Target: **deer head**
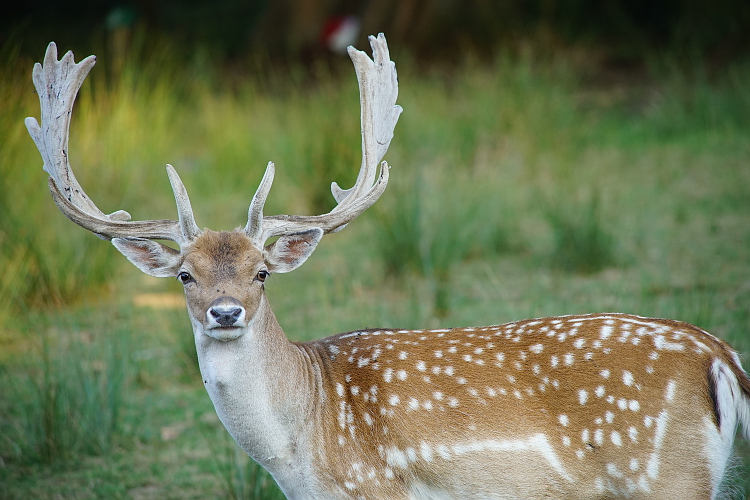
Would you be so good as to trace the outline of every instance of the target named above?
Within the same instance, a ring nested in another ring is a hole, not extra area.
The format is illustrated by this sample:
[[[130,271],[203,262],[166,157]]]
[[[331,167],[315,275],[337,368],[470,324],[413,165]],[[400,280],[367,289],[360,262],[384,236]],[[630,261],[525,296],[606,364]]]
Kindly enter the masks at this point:
[[[27,118],[25,123],[44,160],[44,170],[50,174],[49,188],[56,205],[72,221],[102,238],[111,240],[114,246],[144,273],[158,277],[177,277],[184,286],[193,327],[218,340],[231,340],[244,334],[260,303],[264,282],[269,273],[286,273],[298,267],[309,257],[324,234],[339,231],[376,201],[383,193],[388,181],[389,166],[384,162],[377,168],[389,145],[402,108],[395,104],[398,86],[395,65],[391,60],[383,34],[370,38],[374,59],[351,47],[348,51],[355,67],[360,89],[363,160],[355,185],[345,191],[334,182],[331,187],[337,206],[327,214],[314,216],[264,215],[263,208],[273,182],[275,166],[270,162],[249,207],[247,224],[243,228],[230,232],[202,231],[196,223],[187,192],[175,169],[167,164],[167,171],[177,205],[178,220],[131,221],[128,212],[119,211],[106,215],[93,203],[76,180],[68,160],[68,136],[73,104],[78,91],[95,62],[95,56],[89,56],[76,64],[70,51],[58,61],[56,44],[50,43],[43,64],[35,64],[33,75],[41,106],[41,127],[35,118]],[[179,244],[177,250],[155,240],[170,240]],[[266,240],[278,238],[267,246]]]

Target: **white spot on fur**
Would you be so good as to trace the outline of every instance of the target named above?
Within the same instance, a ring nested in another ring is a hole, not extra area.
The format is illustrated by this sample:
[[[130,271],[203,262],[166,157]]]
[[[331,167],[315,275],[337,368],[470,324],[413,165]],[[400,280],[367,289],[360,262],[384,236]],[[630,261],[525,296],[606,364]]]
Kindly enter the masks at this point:
[[[669,381],[666,387],[665,394],[665,399],[668,401],[672,401],[674,398],[676,388],[676,384],[674,380],[669,380]]]
[[[628,435],[632,442],[636,442],[637,441],[638,431],[636,427],[632,426],[628,428]]]
[[[620,478],[624,477],[623,473],[620,471],[614,463],[608,463],[606,467],[607,469],[607,473],[611,476],[618,478]]]
[[[596,429],[594,433],[594,442],[600,447],[603,443],[603,433],[602,429]]]
[[[667,341],[663,335],[659,335],[654,338],[654,345],[657,350],[685,351],[685,346],[680,343],[676,343]]]
[[[389,466],[393,467],[406,468],[408,465],[406,454],[394,446],[385,449],[385,456],[386,462]]]
[[[436,446],[436,451],[441,458],[446,459],[446,460],[451,458],[451,454],[449,448],[445,445],[441,445]]]
[[[620,433],[616,431],[612,431],[611,436],[611,440],[614,445],[619,447],[622,446],[622,439]]]
[[[426,442],[422,441],[420,445],[420,454],[423,460],[427,462],[431,462],[433,458],[432,450],[431,448]]]
[[[588,399],[588,392],[584,389],[580,389],[578,392],[578,398],[579,402],[581,405],[585,405]]]

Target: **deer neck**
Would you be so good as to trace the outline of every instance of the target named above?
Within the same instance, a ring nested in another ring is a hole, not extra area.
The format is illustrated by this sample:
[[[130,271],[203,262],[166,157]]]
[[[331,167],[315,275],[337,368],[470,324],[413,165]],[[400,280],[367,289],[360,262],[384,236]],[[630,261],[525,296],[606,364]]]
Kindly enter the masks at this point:
[[[194,324],[198,359],[203,382],[221,421],[232,436],[245,451],[276,477],[291,466],[295,469],[310,461],[307,453],[311,448],[299,440],[309,434],[303,430],[314,421],[316,387],[320,388],[320,378],[313,369],[309,356],[295,344],[288,341],[263,295],[259,309],[245,334],[231,341],[223,342],[207,336]]]

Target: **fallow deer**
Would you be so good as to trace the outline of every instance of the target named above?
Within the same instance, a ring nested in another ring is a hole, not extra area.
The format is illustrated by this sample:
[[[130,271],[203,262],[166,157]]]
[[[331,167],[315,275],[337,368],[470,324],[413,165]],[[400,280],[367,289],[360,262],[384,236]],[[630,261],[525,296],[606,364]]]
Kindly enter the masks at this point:
[[[612,498],[711,499],[723,496],[722,483],[730,466],[736,427],[750,428],[750,382],[735,352],[725,343],[697,327],[681,322],[614,313],[541,318],[485,327],[405,330],[388,328],[347,332],[311,342],[290,343],[276,320],[263,287],[268,274],[290,272],[308,259],[323,235],[340,230],[379,198],[386,186],[390,169],[383,159],[402,109],[396,103],[398,78],[383,35],[370,38],[374,58],[349,47],[360,86],[363,161],[355,186],[345,191],[333,183],[332,192],[338,204],[329,214],[314,216],[264,216],[263,208],[275,171],[271,162],[251,202],[246,227],[231,232],[198,229],[185,188],[172,166],[166,166],[178,208],[178,220],[131,221],[123,210],[105,216],[84,193],[68,163],[68,129],[74,98],[95,61],[93,55],[76,64],[70,51],[58,62],[55,43],[49,45],[43,64],[35,64],[33,78],[41,103],[41,127],[33,117],[25,122],[42,156],[51,194],[59,209],[75,223],[109,241],[143,272],[156,277],[176,277],[183,283],[203,381],[222,423],[241,447],[271,474],[289,499],[608,499]],[[153,240],[172,240],[180,246],[178,251]]]

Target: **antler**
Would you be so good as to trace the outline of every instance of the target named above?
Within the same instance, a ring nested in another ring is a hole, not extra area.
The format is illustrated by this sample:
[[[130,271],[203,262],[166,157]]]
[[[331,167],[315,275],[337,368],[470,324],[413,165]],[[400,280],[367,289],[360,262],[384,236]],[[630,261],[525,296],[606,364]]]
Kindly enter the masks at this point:
[[[376,37],[368,37],[374,54],[372,60],[365,53],[349,46],[348,52],[354,64],[360,91],[363,160],[355,185],[346,191],[333,182],[331,187],[332,193],[338,205],[327,214],[314,216],[299,216],[281,215],[264,217],[262,211],[273,181],[275,168],[273,162],[269,163],[263,178],[251,202],[245,231],[257,246],[261,247],[269,237],[298,233],[318,227],[326,234],[340,230],[348,223],[377,201],[387,186],[389,165],[382,161],[379,176],[377,176],[377,166],[389,147],[397,120],[402,111],[401,107],[395,104],[398,92],[398,84],[395,64],[391,61],[385,36],[381,33]]]
[[[44,170],[50,174],[49,187],[53,198],[59,209],[73,222],[105,239],[121,238],[170,239],[183,246],[202,234],[195,222],[190,202],[184,186],[173,167],[167,164],[167,171],[177,204],[179,220],[130,221],[130,214],[120,210],[106,216],[85,193],[75,177],[68,161],[68,145],[70,118],[74,101],[79,89],[95,62],[95,56],[89,56],[76,64],[70,51],[57,61],[57,48],[53,41],[48,47],[43,64],[35,64],[32,77],[40,99],[42,125],[33,117],[26,118],[25,123],[44,160]],[[250,205],[245,231],[259,248],[271,237],[298,233],[317,228],[326,233],[338,231],[374,203],[384,192],[388,179],[388,164],[382,161],[379,176],[376,168],[387,150],[402,108],[396,104],[398,86],[395,64],[391,61],[384,34],[369,38],[374,59],[350,46],[348,51],[355,67],[360,90],[363,160],[355,185],[346,191],[333,182],[331,188],[338,205],[327,214],[315,216],[298,216],[282,215],[263,217],[263,208],[272,184],[275,170],[274,164],[270,162]]]
[[[171,165],[166,166],[178,207],[179,221],[165,220],[130,221],[131,215],[121,210],[108,215],[104,214],[85,193],[75,177],[68,161],[68,146],[70,119],[75,98],[83,82],[96,61],[95,56],[90,56],[75,64],[72,52],[67,52],[58,62],[56,45],[53,41],[48,45],[43,64],[36,63],[33,70],[33,81],[40,99],[41,113],[41,127],[34,117],[26,118],[25,123],[30,134],[40,152],[44,162],[44,169],[50,176],[48,183],[53,198],[59,209],[73,222],[105,239],[123,237],[173,240],[181,246],[191,241],[201,233],[195,222],[187,193],[179,177]]]

